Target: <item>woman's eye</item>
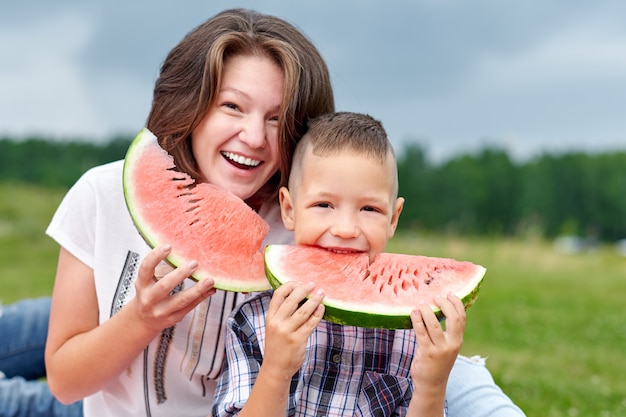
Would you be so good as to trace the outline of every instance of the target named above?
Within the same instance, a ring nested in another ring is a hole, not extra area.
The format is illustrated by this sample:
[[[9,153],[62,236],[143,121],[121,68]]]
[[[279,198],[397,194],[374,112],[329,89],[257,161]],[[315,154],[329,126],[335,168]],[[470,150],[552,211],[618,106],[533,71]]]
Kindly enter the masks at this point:
[[[225,102],[223,105],[223,106],[233,110],[238,110],[239,107],[236,104],[228,102]]]

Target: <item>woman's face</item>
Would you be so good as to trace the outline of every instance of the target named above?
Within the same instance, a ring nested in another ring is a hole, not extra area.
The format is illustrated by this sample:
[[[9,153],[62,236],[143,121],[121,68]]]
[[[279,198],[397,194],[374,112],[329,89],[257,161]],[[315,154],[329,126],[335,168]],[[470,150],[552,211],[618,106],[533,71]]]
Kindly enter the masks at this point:
[[[278,133],[278,116],[283,96],[284,78],[282,69],[269,58],[249,55],[233,56],[226,61],[220,89],[217,93],[216,101],[192,133],[192,147],[194,156],[205,181],[229,190],[245,201],[255,194],[271,177],[277,170],[279,166]]]

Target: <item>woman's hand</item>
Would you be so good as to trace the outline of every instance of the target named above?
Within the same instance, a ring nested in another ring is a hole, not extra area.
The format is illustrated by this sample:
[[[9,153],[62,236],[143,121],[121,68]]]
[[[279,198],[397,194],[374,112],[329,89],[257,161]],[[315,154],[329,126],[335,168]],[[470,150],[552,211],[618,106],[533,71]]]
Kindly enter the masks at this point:
[[[174,292],[177,286],[181,283],[195,271],[198,265],[196,261],[191,261],[175,269],[164,263],[165,258],[171,251],[171,246],[163,245],[154,249],[144,258],[139,267],[137,280],[135,284],[136,298],[128,304],[134,308],[135,313],[145,325],[158,332],[177,323],[202,301],[215,293],[214,283],[212,279],[204,279],[189,288],[182,291]]]

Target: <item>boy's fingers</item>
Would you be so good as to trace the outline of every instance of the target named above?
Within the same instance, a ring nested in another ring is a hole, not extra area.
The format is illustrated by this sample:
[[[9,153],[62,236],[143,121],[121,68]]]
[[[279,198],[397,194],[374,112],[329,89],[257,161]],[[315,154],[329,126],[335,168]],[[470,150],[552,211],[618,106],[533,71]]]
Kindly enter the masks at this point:
[[[296,326],[300,326],[310,319],[316,313],[318,308],[321,304],[322,300],[324,297],[324,293],[321,289],[317,289],[310,294],[308,299],[304,302],[299,305],[292,315],[294,317]]]
[[[429,309],[425,310],[421,305],[411,313],[411,318],[414,330],[418,341],[418,345],[424,346],[426,344],[433,344],[434,342],[433,338],[432,338],[427,319],[428,315],[434,315],[431,310],[429,306],[425,306]]]
[[[449,301],[459,315],[464,314],[465,310],[465,309],[464,305],[462,301],[458,296],[451,292],[446,295],[445,300]]]
[[[421,313],[419,309],[416,309],[411,312],[410,317],[412,322],[413,328],[419,341],[424,339],[429,338],[428,333],[426,330],[425,325],[422,318]]]
[[[291,316],[298,308],[301,302],[312,288],[312,284],[308,284],[304,285],[298,282],[294,282],[290,281],[283,284],[277,289],[273,293],[268,312],[268,315],[276,316],[284,320]]]
[[[440,307],[446,318],[446,331],[455,333],[455,334],[464,332],[466,317],[465,309],[462,301],[454,294],[450,293],[447,297],[440,300]]]
[[[283,284],[274,291],[271,298],[267,313],[268,317],[273,317],[277,312],[279,308],[290,293],[297,284],[298,283],[290,281]]]

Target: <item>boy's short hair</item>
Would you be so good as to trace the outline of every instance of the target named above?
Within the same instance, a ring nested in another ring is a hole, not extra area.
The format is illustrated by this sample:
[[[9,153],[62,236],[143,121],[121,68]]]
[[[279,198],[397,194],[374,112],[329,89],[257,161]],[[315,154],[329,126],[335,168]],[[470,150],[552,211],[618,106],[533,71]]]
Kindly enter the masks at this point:
[[[301,164],[304,155],[309,146],[312,147],[312,152],[317,155],[323,156],[347,150],[374,158],[378,158],[381,162],[385,162],[390,152],[395,157],[394,151],[381,122],[366,114],[350,112],[337,112],[323,115],[311,120],[307,131],[297,146],[294,156],[293,165]]]
[[[301,169],[304,157],[309,148],[314,155],[323,156],[333,155],[345,151],[368,157],[377,160],[382,164],[388,163],[390,157],[394,167],[396,163],[395,153],[386,132],[380,121],[367,114],[352,112],[335,112],[316,117],[309,122],[308,129],[296,147],[293,158],[292,171]],[[397,192],[397,176],[394,180],[394,187]]]

